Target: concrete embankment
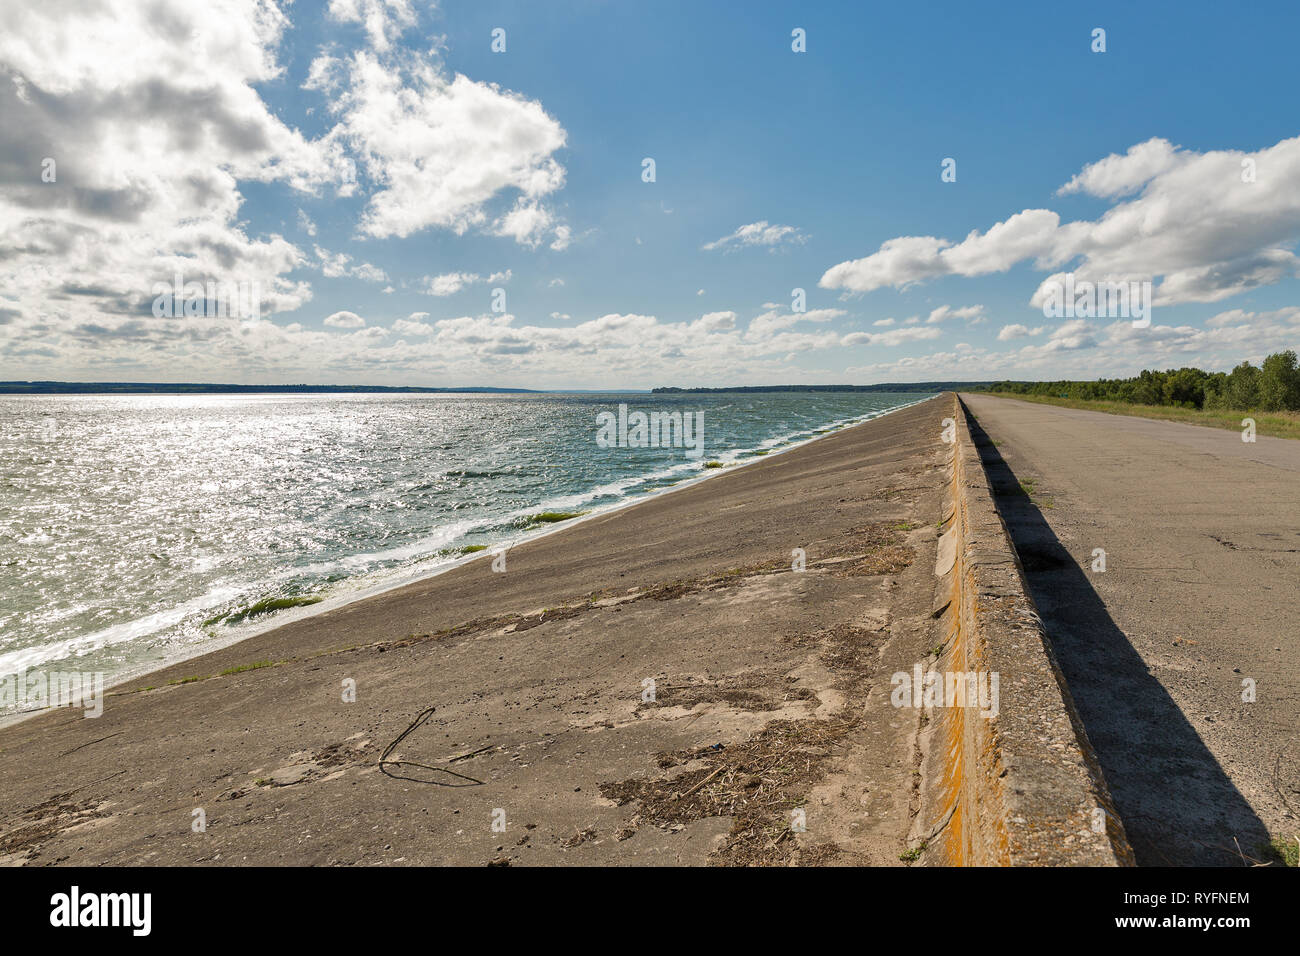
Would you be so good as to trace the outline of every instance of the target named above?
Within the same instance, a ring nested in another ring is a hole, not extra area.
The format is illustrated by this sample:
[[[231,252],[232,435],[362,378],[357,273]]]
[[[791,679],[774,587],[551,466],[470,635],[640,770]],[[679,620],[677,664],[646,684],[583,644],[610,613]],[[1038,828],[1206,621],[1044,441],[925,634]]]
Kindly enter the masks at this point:
[[[931,600],[945,449],[937,439],[949,400],[937,398],[511,548],[499,573],[490,554],[431,579],[285,625],[119,687],[95,720],[64,708],[0,730],[0,862],[35,864],[766,864],[900,865],[919,803],[915,742],[921,715],[889,706],[889,675],[922,658],[933,642]]]
[[[932,825],[928,848],[936,861],[952,865],[1128,865],[1134,860],[1101,772],[1024,581],[1017,557],[999,514],[961,402],[954,395],[945,397],[951,408],[952,460],[936,569],[939,578],[935,613],[942,625],[942,645],[934,671],[997,683],[997,694],[981,706],[949,706],[935,710],[937,724],[930,742],[927,812]]]

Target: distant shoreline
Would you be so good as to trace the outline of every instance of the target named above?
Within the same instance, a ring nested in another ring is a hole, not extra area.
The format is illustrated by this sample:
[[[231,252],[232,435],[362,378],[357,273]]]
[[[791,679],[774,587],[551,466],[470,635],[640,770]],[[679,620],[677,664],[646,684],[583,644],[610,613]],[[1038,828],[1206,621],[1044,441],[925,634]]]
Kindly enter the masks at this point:
[[[52,395],[215,394],[350,394],[367,393],[390,394],[679,394],[800,392],[813,393],[921,393],[984,389],[993,382],[930,382],[865,385],[796,385],[705,387],[658,387],[651,389],[621,388],[593,389],[535,389],[512,387],[477,386],[451,387],[293,384],[259,385],[208,383],[76,382],[46,381],[0,381],[0,395]]]
[[[42,381],[0,381],[0,395],[30,394],[221,394],[322,393],[519,393],[542,394],[542,390],[506,387],[481,387],[477,386],[457,387],[311,385],[254,385],[187,383],[85,383]]]
[[[738,393],[801,392],[890,392],[934,392],[983,389],[992,384],[992,381],[968,382],[939,381],[935,382],[890,383],[867,385],[796,385],[708,387],[657,387],[651,390],[653,394]]]

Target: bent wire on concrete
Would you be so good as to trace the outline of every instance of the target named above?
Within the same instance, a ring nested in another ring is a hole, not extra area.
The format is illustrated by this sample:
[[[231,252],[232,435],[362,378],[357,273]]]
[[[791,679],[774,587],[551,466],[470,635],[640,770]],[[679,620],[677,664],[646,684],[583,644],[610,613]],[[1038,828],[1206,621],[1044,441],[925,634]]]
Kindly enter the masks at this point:
[[[940,543],[937,568],[939,616],[945,639],[938,671],[999,675],[999,704],[995,717],[982,716],[979,707],[962,706],[938,708],[934,743],[941,777],[929,803],[935,837],[930,849],[947,865],[1133,865],[1133,855],[1100,769],[1026,587],[1016,553],[997,509],[985,470],[971,435],[965,407],[954,393],[952,402],[955,430],[949,490],[944,515],[947,530]]]

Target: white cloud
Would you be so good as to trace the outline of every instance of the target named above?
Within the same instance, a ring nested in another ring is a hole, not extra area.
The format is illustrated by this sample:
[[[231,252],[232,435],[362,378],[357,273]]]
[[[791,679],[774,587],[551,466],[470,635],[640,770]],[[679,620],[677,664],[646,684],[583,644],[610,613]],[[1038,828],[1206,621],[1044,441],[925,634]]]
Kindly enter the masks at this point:
[[[501,272],[495,272],[485,277],[477,273],[454,272],[431,277],[425,276],[423,280],[427,285],[426,294],[438,297],[445,297],[456,294],[467,286],[479,284],[495,284],[508,282],[512,276],[512,271],[507,269]]]
[[[144,353],[167,369],[167,379],[272,382],[319,380],[359,383],[464,384],[524,382],[537,387],[639,387],[660,384],[768,384],[778,381],[914,381],[938,378],[1089,378],[1190,364],[1206,368],[1228,368],[1245,358],[1257,362],[1268,352],[1295,346],[1300,330],[1300,308],[1271,313],[1241,313],[1210,329],[1156,326],[1136,331],[1127,320],[1102,327],[1082,320],[1064,324],[1017,349],[997,353],[974,345],[851,368],[816,366],[816,356],[840,363],[846,347],[894,348],[940,339],[944,327],[922,323],[876,332],[838,332],[818,322],[807,333],[786,327],[754,338],[731,313],[709,313],[692,321],[664,322],[651,315],[613,313],[567,326],[519,324],[512,315],[479,315],[435,320],[423,311],[393,322],[389,328],[371,326],[308,328],[265,321],[120,319],[50,331],[22,342],[29,377],[40,377],[51,360],[41,348],[63,353],[65,367],[113,371],[132,379]],[[4,321],[5,300],[0,296],[0,322]]]
[[[699,326],[706,331],[710,332],[734,329],[736,324],[737,314],[733,311],[718,311],[704,314],[699,321]]]
[[[931,311],[926,321],[929,324],[938,324],[951,319],[962,319],[975,320],[983,317],[984,305],[976,305],[960,308],[954,308],[948,305],[943,305]]]
[[[706,244],[701,249],[710,250],[749,246],[777,247],[783,244],[801,244],[809,238],[793,226],[770,224],[765,220],[739,226],[733,233]]]
[[[1058,190],[1058,196],[1080,192],[1103,198],[1113,198],[1133,193],[1156,177],[1172,169],[1187,159],[1186,153],[1180,155],[1166,139],[1154,139],[1132,146],[1123,156],[1112,154],[1097,162],[1085,166],[1083,170]]]
[[[1279,323],[1300,326],[1300,307],[1287,307],[1269,312],[1250,312],[1239,309],[1219,313],[1204,322],[1207,327],[1216,328],[1231,326],[1249,327],[1274,325]]]
[[[429,284],[427,291],[430,295],[441,297],[449,296],[458,292],[468,284],[480,280],[477,274],[449,273],[426,278]]]
[[[960,242],[929,236],[906,236],[887,240],[875,254],[831,266],[819,285],[859,293],[890,286],[903,288],[920,281],[947,275],[974,276],[1004,271],[1029,259],[1037,269],[1059,269],[1076,260],[1076,279],[1162,278],[1156,289],[1156,304],[1215,301],[1295,275],[1300,261],[1288,248],[1300,235],[1300,191],[1293,187],[1300,174],[1300,140],[1298,136],[1252,153],[1228,150],[1200,153],[1176,150],[1163,140],[1151,140],[1090,165],[1061,188],[1064,193],[1084,192],[1109,199],[1141,190],[1134,199],[1115,203],[1099,220],[1062,223],[1056,211],[1026,208],[983,232],[973,231]],[[1242,182],[1242,160],[1253,160],[1258,180]]]
[[[365,320],[355,313],[348,311],[340,311],[332,314],[324,319],[324,325],[335,328],[356,329],[365,326]]]
[[[258,288],[262,311],[292,310],[311,298],[311,286],[285,277],[305,260],[299,248],[279,235],[251,237],[240,217],[240,181],[276,182],[306,193],[341,181],[343,154],[338,143],[309,141],[271,112],[256,90],[282,76],[275,54],[288,22],[276,6],[254,0],[220,0],[198,5],[172,0],[105,0],[94,4],[26,3],[0,5],[0,127],[9,133],[0,144],[0,283],[29,322],[73,326],[118,316],[148,314],[155,285],[181,273],[184,281],[242,283]],[[40,180],[46,156],[54,161],[52,183]]]
[[[372,282],[388,282],[388,276],[384,270],[372,264],[364,262],[352,265],[352,257],[343,253],[333,253],[316,244],[313,248],[324,276],[328,278],[336,278],[349,276]]]
[[[767,310],[750,321],[747,334],[752,339],[768,338],[780,330],[787,329],[801,322],[823,323],[847,314],[841,309],[819,309],[802,312],[785,312],[770,302],[764,306]]]
[[[307,79],[303,84],[303,89],[316,90],[332,94],[339,86],[342,79],[343,65],[342,61],[331,55],[322,53],[311,62]]]
[[[404,30],[416,24],[416,17],[409,0],[331,0],[328,11],[330,17],[338,22],[363,24],[371,44],[377,51],[387,51]]]
[[[949,241],[932,237],[900,237],[885,241],[878,252],[865,258],[841,263],[828,269],[819,282],[822,288],[842,288],[852,292],[865,292],[888,286],[905,287],[915,282],[944,273],[940,252],[951,245]]]
[[[399,335],[410,336],[427,336],[433,334],[435,330],[433,326],[426,321],[430,314],[426,312],[415,312],[407,319],[399,319],[393,322],[392,331]]]
[[[512,238],[517,242],[524,245],[536,246],[550,229],[553,221],[553,216],[549,209],[539,202],[521,197],[510,211],[496,221],[493,227],[494,234]]]
[[[937,328],[915,327],[896,329],[881,333],[856,332],[845,335],[841,341],[843,346],[858,346],[862,345],[892,347],[914,342],[939,338],[942,332]]]
[[[382,269],[369,263],[361,263],[352,268],[352,275],[365,281],[378,282],[387,282],[388,278],[386,272]]]
[[[319,246],[315,246],[314,251],[320,263],[322,273],[328,278],[335,278],[345,276],[348,271],[348,265],[351,257],[342,253],[335,254]]]
[[[1045,331],[1045,327],[1039,327],[1032,329],[1022,324],[1010,324],[1003,327],[999,332],[997,337],[999,341],[1009,341],[1025,337],[1036,336]]]
[[[747,324],[732,310],[669,323],[650,315],[613,313],[565,327],[518,324],[511,315],[434,319],[422,312],[377,328],[352,312],[335,312],[314,328],[263,320],[154,319],[149,313],[153,285],[173,279],[251,282],[260,286],[264,313],[298,308],[313,297],[310,283],[289,277],[296,269],[393,285],[381,267],[317,245],[307,197],[363,193],[362,233],[399,238],[427,228],[473,230],[560,252],[575,240],[550,204],[564,184],[564,128],[535,99],[447,72],[431,53],[402,51],[395,39],[417,21],[406,0],[333,0],[329,13],[368,48],[349,52],[333,44],[317,52],[304,85],[333,103],[335,127],[311,140],[279,118],[258,92],[285,82],[279,55],[287,18],[266,0],[218,0],[202,5],[170,0],[103,0],[94,4],[0,4],[0,130],[22,132],[0,140],[0,360],[31,378],[138,378],[160,369],[175,379],[583,383],[620,385],[742,377],[751,382],[793,380],[811,365],[792,358],[857,346],[893,347],[934,340],[955,321],[985,322],[984,313],[946,306],[904,320],[878,319],[871,332],[843,332],[840,309],[795,313],[771,302]],[[1109,201],[1109,211],[1095,222],[1065,222],[1053,211],[1028,209],[964,238],[898,237],[871,256],[831,269],[851,292],[942,275],[980,275],[1030,260],[1040,269],[1110,270],[1161,275],[1160,301],[1214,301],[1282,279],[1296,270],[1298,139],[1252,153],[1195,153],[1153,140],[1085,167],[1059,191]],[[1002,354],[963,346],[877,368],[974,368],[968,353],[992,369],[1020,368],[1078,375],[1131,363],[1229,364],[1297,343],[1300,308],[1221,312],[1205,327],[1066,324],[1056,329],[1006,326],[997,337],[1018,346]],[[760,221],[740,228],[707,248],[780,247],[808,239],[798,228]],[[288,202],[272,211],[303,245],[251,226],[265,216],[240,191],[251,181],[275,187]],[[508,271],[426,277],[427,289],[509,281]],[[1240,159],[1256,159],[1259,181],[1240,183]],[[42,159],[58,161],[57,182],[40,182]],[[347,180],[349,158],[360,164],[361,183]]]
[[[1049,340],[1000,353],[977,347],[967,351],[957,349],[845,369],[845,374],[866,381],[912,381],[943,378],[978,380],[1001,377],[1033,380],[1088,379],[1136,375],[1140,370],[1175,368],[1187,365],[1213,370],[1227,370],[1244,359],[1258,364],[1268,353],[1295,347],[1300,328],[1300,306],[1261,313],[1233,310],[1209,320],[1210,328],[1158,326],[1135,330],[1129,320],[1117,321],[1099,329],[1080,319],[1057,328]],[[1030,330],[1031,334],[1046,332],[1047,328]]]
[[[548,230],[562,240],[543,198],[564,186],[564,170],[553,155],[565,145],[566,131],[535,101],[459,74],[449,78],[432,58],[412,55],[400,57],[361,51],[350,57],[346,87],[330,105],[340,116],[338,135],[361,156],[366,173],[376,185],[362,218],[361,231],[370,237],[405,237],[430,226],[460,233],[476,227],[535,246]],[[487,207],[496,197],[515,193],[514,207],[492,219]]]
[[[1088,321],[1080,319],[1066,322],[1049,333],[1048,340],[1041,348],[1047,351],[1073,350],[1091,348],[1097,345],[1096,340],[1092,333],[1092,329]],[[1131,321],[1127,325],[1132,328]]]

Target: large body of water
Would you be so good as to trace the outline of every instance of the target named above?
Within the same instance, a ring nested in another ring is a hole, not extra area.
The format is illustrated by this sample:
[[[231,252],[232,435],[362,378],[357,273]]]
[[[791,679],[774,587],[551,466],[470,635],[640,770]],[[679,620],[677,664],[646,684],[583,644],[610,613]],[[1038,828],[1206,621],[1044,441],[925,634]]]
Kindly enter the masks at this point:
[[[0,676],[44,668],[106,673],[108,680],[215,647],[262,627],[435,571],[459,559],[472,546],[495,548],[547,530],[530,517],[544,511],[587,511],[608,508],[681,482],[719,473],[704,462],[739,463],[928,397],[920,394],[852,393],[774,393],[693,395],[601,394],[30,396],[0,398]],[[616,411],[620,401],[634,410],[703,412],[704,455],[694,459],[682,448],[606,448],[597,444],[597,414]],[[324,604],[249,615],[259,601],[322,596]]]

